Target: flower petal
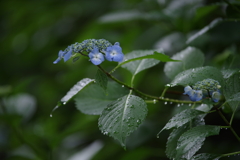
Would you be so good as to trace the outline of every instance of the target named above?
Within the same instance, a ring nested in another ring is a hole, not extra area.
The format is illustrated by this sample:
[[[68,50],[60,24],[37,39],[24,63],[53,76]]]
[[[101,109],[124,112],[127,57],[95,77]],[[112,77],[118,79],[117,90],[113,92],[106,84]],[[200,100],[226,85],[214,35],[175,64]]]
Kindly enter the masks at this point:
[[[72,48],[64,55],[63,59],[64,57],[64,62],[65,62],[69,59],[71,58],[72,54]]]

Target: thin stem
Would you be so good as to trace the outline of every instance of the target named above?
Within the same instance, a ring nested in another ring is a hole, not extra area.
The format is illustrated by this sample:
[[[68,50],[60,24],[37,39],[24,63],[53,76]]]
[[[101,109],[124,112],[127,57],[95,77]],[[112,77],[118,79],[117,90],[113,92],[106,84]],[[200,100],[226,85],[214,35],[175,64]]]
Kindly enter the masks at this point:
[[[236,111],[238,107],[238,103],[239,104],[238,102],[237,106],[236,106],[234,111],[231,117],[230,121],[230,125],[232,125],[232,122]]]
[[[236,151],[238,152],[234,152],[221,155],[220,157],[224,157],[229,156],[240,154],[240,151]]]
[[[181,100],[172,99],[160,97],[158,97],[146,94],[132,87],[121,81],[117,79],[109,73],[104,70],[100,65],[96,66],[102,71],[110,78],[118,83],[131,90],[132,90],[138,94],[144,97],[144,98],[148,98],[158,101],[164,101],[171,102],[182,103],[187,104],[200,103],[202,102],[196,102]]]
[[[226,129],[231,127],[229,126],[220,126],[221,129],[225,128]]]
[[[229,127],[231,131],[237,139],[240,143],[240,138],[239,137],[235,131],[232,127],[231,125],[222,113],[221,110],[217,109],[218,112],[221,117]]]
[[[161,97],[164,97],[166,92],[169,87],[170,86],[165,86],[165,87],[161,95]]]

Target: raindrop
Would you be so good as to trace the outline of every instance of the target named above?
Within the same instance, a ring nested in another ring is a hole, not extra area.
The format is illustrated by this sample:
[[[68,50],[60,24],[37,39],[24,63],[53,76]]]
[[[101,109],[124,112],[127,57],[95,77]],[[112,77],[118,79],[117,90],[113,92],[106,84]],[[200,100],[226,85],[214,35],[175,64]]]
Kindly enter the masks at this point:
[[[102,134],[107,135],[108,135],[108,132],[106,131]]]
[[[180,104],[178,104],[177,107],[180,107]]]
[[[170,102],[170,104],[173,104],[173,102]]]
[[[142,122],[139,120],[137,120],[137,123],[140,124]]]
[[[50,114],[50,117],[52,117],[52,114]]]
[[[167,105],[167,102],[163,103],[166,105]]]
[[[183,103],[180,104],[183,105]]]
[[[195,71],[195,69],[192,69],[192,71]]]
[[[63,105],[67,104],[65,103],[67,102],[63,102]]]
[[[155,100],[154,98],[153,103],[156,104],[156,99]]]
[[[190,107],[192,104],[189,104]]]
[[[168,84],[165,86],[170,87],[171,87],[171,84]]]
[[[121,86],[124,87],[124,85]]]
[[[159,135],[157,135],[157,138],[159,138]]]

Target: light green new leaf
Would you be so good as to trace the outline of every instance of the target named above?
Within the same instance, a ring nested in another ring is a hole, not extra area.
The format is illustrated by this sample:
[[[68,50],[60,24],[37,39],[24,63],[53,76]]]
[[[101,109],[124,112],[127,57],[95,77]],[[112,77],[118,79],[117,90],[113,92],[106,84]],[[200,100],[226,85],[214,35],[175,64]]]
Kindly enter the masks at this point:
[[[124,63],[121,67],[126,69],[130,71],[133,74],[131,75],[135,75],[137,74],[143,70],[147,69],[156,65],[161,61],[154,59],[148,59],[142,58],[139,60],[135,60],[125,64],[125,62],[122,63]],[[125,60],[128,60],[126,61],[133,59],[138,58],[149,55],[153,55],[154,51],[155,50],[140,50],[136,51],[133,51],[125,55]]]
[[[177,128],[185,124],[194,118],[200,115],[204,114],[206,113],[199,110],[191,109],[187,109],[177,114],[169,120],[169,121],[164,127],[158,134],[159,134],[165,129],[169,130],[167,129],[175,128],[175,127]]]
[[[154,51],[154,53],[149,55],[138,57],[127,60],[126,60],[118,65],[123,65],[130,62],[138,60],[149,59],[154,59],[158,60],[162,62],[180,62],[180,60],[176,60],[169,58],[169,56],[162,53],[160,53],[156,51]]]
[[[191,160],[217,160],[222,157],[221,156],[221,155],[216,154],[202,153],[200,154],[199,154],[191,158]]]
[[[98,68],[96,75],[95,76],[96,84],[97,84],[105,90],[103,91],[106,91],[108,82],[108,78],[106,74],[102,73],[104,72],[102,71],[99,69]]]
[[[179,73],[185,70],[192,68],[200,67],[203,65],[204,61],[204,55],[200,50],[193,47],[189,47],[184,50],[174,55],[172,58],[173,59],[181,60],[181,62],[167,62],[164,67],[164,71],[168,78],[172,79]]]
[[[240,73],[238,72],[229,77],[226,81],[226,86],[224,88],[224,92],[223,92],[226,99],[228,103],[231,107],[232,111],[234,111],[239,104],[239,98],[238,98],[240,90]]]
[[[198,126],[193,128],[182,134],[178,141],[178,144],[176,150],[177,150],[177,154],[176,159],[183,158],[190,159],[201,147],[206,137],[213,135],[218,135],[220,130],[220,126],[215,126],[205,125],[201,125],[203,126]]]
[[[224,83],[222,74],[217,68],[209,66],[204,66],[206,67],[201,67],[190,69],[187,70],[180,73],[175,77],[171,83],[172,86],[180,85],[184,86],[191,85],[195,84],[197,81],[201,81],[205,79],[210,78],[215,80],[219,82],[222,87],[224,87]]]
[[[58,104],[52,111],[50,116],[52,116],[52,114],[57,108],[63,104],[64,105],[71,99],[80,91],[85,87],[90,84],[94,82],[94,80],[93,79],[85,78],[81,80],[74,85],[67,93],[60,101],[59,103],[58,101]]]
[[[102,113],[103,109],[107,107],[107,105],[113,101],[114,101],[120,97],[121,97],[127,94],[128,92],[128,90],[115,82],[110,81],[108,84],[108,86],[106,92],[98,85],[96,84],[92,84],[88,86],[83,90],[76,95],[75,99],[76,107],[83,113],[91,115],[99,115]]]
[[[120,143],[125,149],[125,141],[126,137],[130,135],[142,122],[145,118],[147,114],[147,106],[144,100],[139,97],[130,94],[123,97],[122,97],[108,105],[103,111],[99,119],[99,127],[103,134],[112,137],[120,142]]]

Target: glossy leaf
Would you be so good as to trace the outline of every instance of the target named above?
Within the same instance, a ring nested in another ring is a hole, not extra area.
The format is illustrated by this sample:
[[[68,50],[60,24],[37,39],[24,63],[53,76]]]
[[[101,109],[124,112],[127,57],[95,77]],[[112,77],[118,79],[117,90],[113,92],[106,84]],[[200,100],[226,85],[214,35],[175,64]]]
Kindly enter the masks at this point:
[[[209,66],[204,66],[206,67],[201,67],[190,69],[187,70],[180,73],[174,78],[172,82],[171,81],[172,86],[179,85],[185,86],[189,85],[193,85],[194,84],[198,81],[201,81],[205,79],[209,78],[213,79],[217,81],[221,84],[222,88],[224,85],[224,83],[222,74],[217,68]]]
[[[126,137],[130,135],[142,122],[145,118],[147,114],[147,106],[143,99],[139,97],[130,94],[125,96],[118,99],[110,104],[103,110],[102,114],[99,119],[99,127],[103,134],[112,137],[120,142],[120,143],[125,149],[125,141]]]
[[[223,70],[221,71],[224,79],[228,79],[230,77],[234,74],[238,72],[238,70],[236,69],[225,69],[227,70]]]
[[[189,47],[184,50],[178,53],[171,57],[173,59],[177,59],[182,61],[180,62],[167,62],[164,67],[164,71],[168,78],[172,79],[179,73],[185,70],[192,68],[200,67],[203,65],[204,61],[204,54],[198,49],[193,47]]]
[[[198,126],[193,128],[182,134],[178,141],[177,150],[177,159],[182,158],[190,159],[201,147],[206,137],[214,135],[218,135],[220,130],[220,126],[215,126],[205,125],[201,125],[203,126]]]
[[[154,66],[158,64],[161,61],[154,59],[144,59],[144,58],[140,60],[135,60],[133,61],[122,65],[121,67],[126,69],[130,71],[133,75],[135,75],[144,70]],[[128,60],[137,58],[149,55],[153,55],[154,51],[155,50],[140,50],[138,51],[134,51],[129,53],[125,55],[125,60]]]
[[[90,84],[94,82],[94,80],[93,79],[85,78],[81,80],[74,85],[67,93],[60,101],[61,102],[58,102],[57,106],[53,109],[50,115],[52,118],[52,114],[59,106],[64,105],[71,99],[80,91],[85,87]]]
[[[223,90],[224,92],[225,99],[229,102],[228,103],[231,107],[232,111],[236,110],[235,109],[239,104],[239,100],[238,96],[240,91],[240,73],[238,72],[229,77],[226,81],[226,85]]]
[[[107,105],[113,101],[114,101],[120,97],[121,97],[127,94],[128,92],[128,90],[115,82],[110,81],[108,84],[108,86],[106,92],[98,85],[96,84],[92,84],[88,86],[83,90],[76,95],[75,99],[76,107],[83,113],[93,115],[99,115],[102,113],[103,109],[107,107]]]
[[[202,153],[200,154],[199,154],[191,158],[191,160],[209,160],[207,159],[212,160],[217,160],[222,156],[217,154]]]
[[[159,133],[160,134],[163,130],[167,129],[166,130],[173,128],[177,128],[185,124],[197,116],[203,114],[204,114],[206,113],[198,110],[192,109],[187,109],[183,111],[171,118],[169,121]]]
[[[94,82],[94,81],[93,79],[85,78],[81,80],[74,85],[61,100],[62,103],[65,104],[74,96],[81,90],[89,84]]]
[[[166,154],[168,157],[169,158],[175,158],[177,154],[176,147],[177,149],[177,144],[178,140],[182,134],[190,129],[190,127],[200,126],[201,125],[205,125],[205,123],[203,118],[204,118],[206,114],[202,114],[204,115],[200,115],[196,117],[192,120],[191,121],[191,125],[188,123],[185,124],[180,127],[173,130],[169,136],[168,139],[166,147]]]
[[[108,82],[108,78],[106,74],[104,74],[99,68],[95,76],[96,84],[97,84],[102,88],[103,88],[104,91],[106,91]]]

